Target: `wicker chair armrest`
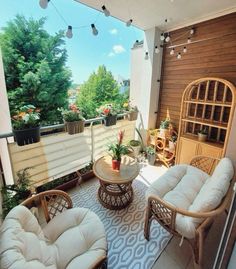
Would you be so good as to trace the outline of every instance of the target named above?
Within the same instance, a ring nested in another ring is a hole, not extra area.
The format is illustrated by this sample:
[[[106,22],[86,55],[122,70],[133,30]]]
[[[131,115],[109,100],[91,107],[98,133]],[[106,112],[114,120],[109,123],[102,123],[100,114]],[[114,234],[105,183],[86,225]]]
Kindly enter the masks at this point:
[[[60,213],[65,210],[73,207],[73,204],[71,199],[67,193],[63,191],[59,190],[51,190],[43,192],[42,192],[31,197],[22,202],[21,205],[23,205],[30,209],[30,208],[35,207],[39,207],[40,205],[43,209],[44,215],[47,222],[48,222],[59,213]]]
[[[220,160],[219,158],[210,157],[201,155],[196,155],[198,156],[193,157],[190,162],[190,165],[200,169],[210,175],[211,174],[212,174],[216,166]]]

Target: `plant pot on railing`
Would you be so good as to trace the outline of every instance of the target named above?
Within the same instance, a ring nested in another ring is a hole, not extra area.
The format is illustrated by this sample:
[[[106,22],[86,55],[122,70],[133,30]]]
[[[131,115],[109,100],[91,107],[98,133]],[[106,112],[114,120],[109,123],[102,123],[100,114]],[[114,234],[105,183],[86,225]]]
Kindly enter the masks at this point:
[[[138,111],[130,111],[132,112],[128,112],[127,117],[127,118],[129,121],[133,121],[137,120],[138,115]]]
[[[38,125],[38,127],[26,129],[20,130],[13,130],[14,137],[16,142],[18,146],[22,146],[30,144],[39,142],[40,140],[40,128]]]
[[[104,124],[105,126],[109,126],[116,125],[117,119],[117,115],[108,115],[110,116],[105,116],[104,119]]]
[[[65,120],[65,130],[69,133],[67,134],[74,135],[72,134],[82,133],[84,130],[85,121],[81,120],[80,121],[66,122]]]

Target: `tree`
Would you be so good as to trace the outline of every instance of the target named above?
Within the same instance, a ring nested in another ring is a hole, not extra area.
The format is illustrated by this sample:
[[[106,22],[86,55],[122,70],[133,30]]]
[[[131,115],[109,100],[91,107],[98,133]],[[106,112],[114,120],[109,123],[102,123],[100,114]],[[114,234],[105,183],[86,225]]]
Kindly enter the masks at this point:
[[[5,31],[0,35],[0,44],[2,48],[4,67],[5,72],[7,89],[11,113],[13,113],[22,106],[27,104],[31,104],[41,109],[41,118],[44,123],[51,124],[59,121],[61,117],[57,107],[65,107],[67,104],[67,91],[71,83],[71,73],[65,65],[67,58],[67,53],[64,46],[63,33],[62,31],[53,36],[49,34],[43,28],[46,19],[44,18],[37,20],[31,18],[28,20],[23,16],[17,15],[13,21],[8,22],[6,27],[2,29]]]
[[[107,71],[106,67],[103,65],[99,66],[97,72],[93,72],[90,76],[88,80],[81,86],[80,91],[78,98],[77,103],[85,118],[91,118],[96,117],[97,113],[96,112],[96,108],[105,103],[111,103],[119,105],[123,100],[121,93],[120,95],[117,82],[115,81],[111,72]]]

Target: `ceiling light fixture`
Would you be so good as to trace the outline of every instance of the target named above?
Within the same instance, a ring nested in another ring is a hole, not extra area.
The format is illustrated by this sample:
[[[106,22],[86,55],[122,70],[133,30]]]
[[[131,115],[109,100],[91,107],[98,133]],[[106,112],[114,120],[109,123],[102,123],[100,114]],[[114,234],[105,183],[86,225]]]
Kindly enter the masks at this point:
[[[180,51],[177,56],[177,59],[181,59],[182,57]]]
[[[190,33],[190,35],[193,35],[195,33],[195,29],[193,28],[191,28]]]
[[[174,55],[175,51],[175,49],[173,47],[170,52],[170,55]]]
[[[155,46],[155,52],[157,55],[160,51],[161,50],[157,47],[159,46]]]
[[[66,37],[70,39],[73,37],[72,28],[72,26],[68,26],[67,32],[66,33]]]
[[[126,24],[127,27],[130,27],[133,21],[132,19],[131,19],[127,21]]]
[[[111,15],[110,14],[109,10],[106,10],[108,9],[104,6],[106,5],[103,5],[102,8],[103,11],[105,16],[107,17]]]
[[[170,40],[169,32],[165,39],[166,42],[168,43]]]
[[[145,55],[145,60],[149,59],[148,58],[148,52],[146,52]]]
[[[183,53],[186,53],[187,52],[187,48],[185,46],[183,49]]]
[[[165,39],[164,33],[161,33],[160,38],[161,41],[164,41]]]
[[[44,9],[46,9],[50,0],[40,0],[39,3],[40,7]]]
[[[191,43],[191,38],[189,37],[187,41],[187,43]]]
[[[93,35],[96,35],[94,36],[98,35],[98,31],[95,26],[95,24],[91,24],[92,31]]]

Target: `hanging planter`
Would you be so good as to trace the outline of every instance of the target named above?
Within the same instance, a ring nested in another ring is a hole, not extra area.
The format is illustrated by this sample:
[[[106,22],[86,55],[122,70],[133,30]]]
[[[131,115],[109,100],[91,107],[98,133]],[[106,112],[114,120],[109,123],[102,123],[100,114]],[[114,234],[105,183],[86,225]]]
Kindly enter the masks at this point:
[[[22,107],[21,107],[18,113],[19,114],[14,115],[12,119],[13,129],[14,138],[17,144],[17,145],[22,146],[30,144],[39,142],[40,140],[40,128],[39,124],[40,116],[40,110],[35,108],[33,105],[26,105]]]
[[[117,119],[117,115],[112,115],[104,117],[104,124],[105,126],[109,126],[116,125]]]
[[[66,131],[71,135],[79,133],[82,133],[84,130],[85,121],[80,112],[79,108],[74,104],[70,105],[68,110],[62,109],[64,108],[58,109],[61,111],[65,125],[65,131]]]
[[[39,142],[40,140],[40,128],[38,125],[38,127],[26,129],[20,130],[13,130],[15,140],[18,146],[22,146],[30,144]]]
[[[65,122],[65,129],[68,133],[68,134],[72,135],[78,133],[82,133],[84,130],[85,121],[81,120],[79,121],[69,122]]]

